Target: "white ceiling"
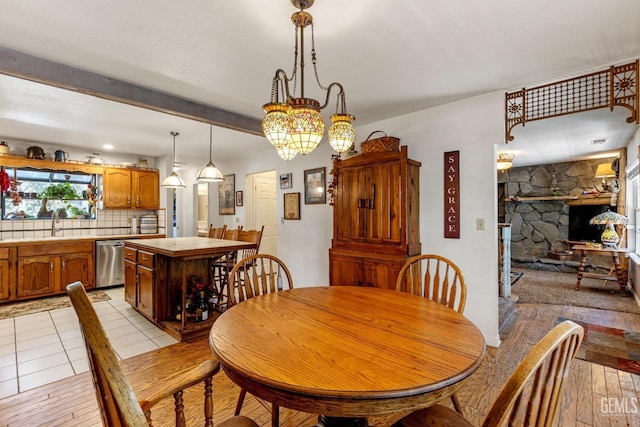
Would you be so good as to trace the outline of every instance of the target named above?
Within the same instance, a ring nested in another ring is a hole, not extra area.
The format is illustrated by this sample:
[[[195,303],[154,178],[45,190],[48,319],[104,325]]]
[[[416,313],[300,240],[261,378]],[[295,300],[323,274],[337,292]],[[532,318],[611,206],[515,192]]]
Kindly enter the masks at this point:
[[[485,93],[515,90],[574,76],[635,60],[640,54],[640,0],[538,0],[534,1],[492,0],[425,1],[411,0],[317,0],[309,12],[314,16],[319,77],[324,85],[337,80],[346,88],[348,111],[356,116],[355,126],[361,125]],[[192,0],[185,2],[162,0],[67,0],[61,3],[44,0],[1,0],[0,46],[258,119],[263,115],[261,106],[269,101],[272,77],[278,67],[290,72],[293,64],[294,27],[289,18],[295,10],[288,0]],[[206,124],[7,76],[0,76],[0,138],[45,143],[103,153],[102,144],[113,143],[116,153],[157,156],[172,153],[170,130],[178,131],[177,159],[200,164],[208,154],[209,128]],[[516,153],[515,166],[575,159],[589,153],[624,147],[637,128],[625,122],[629,111],[618,106],[613,113],[606,110],[531,123],[513,129],[514,141],[498,149]],[[275,155],[263,138],[218,127],[214,128],[214,160],[229,159],[250,151],[267,151]],[[306,96],[322,98],[315,86],[310,58],[307,51]],[[604,145],[589,144],[593,138],[608,138]]]

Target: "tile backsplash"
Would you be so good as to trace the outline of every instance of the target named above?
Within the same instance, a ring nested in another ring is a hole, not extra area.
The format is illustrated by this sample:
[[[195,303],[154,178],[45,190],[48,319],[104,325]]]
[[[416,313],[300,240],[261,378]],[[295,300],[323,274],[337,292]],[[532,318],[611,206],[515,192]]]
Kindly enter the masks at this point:
[[[131,234],[131,217],[139,218],[143,215],[154,214],[158,215],[158,233],[166,234],[166,209],[157,210],[97,210],[97,219],[61,219],[54,226],[58,230],[55,235],[59,237],[96,236],[126,235]],[[9,239],[28,238],[51,237],[52,219],[45,219],[41,220],[0,220],[0,239],[5,240]]]

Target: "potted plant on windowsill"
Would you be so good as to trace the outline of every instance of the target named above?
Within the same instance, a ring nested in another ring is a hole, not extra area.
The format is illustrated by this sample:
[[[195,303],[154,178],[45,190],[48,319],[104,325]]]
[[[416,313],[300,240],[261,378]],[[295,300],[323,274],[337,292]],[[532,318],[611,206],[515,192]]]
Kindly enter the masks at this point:
[[[49,185],[39,196],[42,200],[42,204],[39,212],[38,213],[38,218],[49,218],[53,215],[53,210],[47,210],[47,203],[49,199],[70,200],[79,199],[80,197],[76,191],[69,182],[63,182],[61,183]],[[66,218],[66,210],[64,216]]]

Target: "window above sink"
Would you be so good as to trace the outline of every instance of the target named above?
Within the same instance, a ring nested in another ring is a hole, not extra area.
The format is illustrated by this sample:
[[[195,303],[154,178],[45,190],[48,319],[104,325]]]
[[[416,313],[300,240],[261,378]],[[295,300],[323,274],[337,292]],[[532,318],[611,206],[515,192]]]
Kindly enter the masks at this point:
[[[2,213],[2,219],[42,219],[51,218],[54,212],[57,212],[60,218],[95,218],[95,202],[97,198],[96,184],[98,175],[80,171],[67,171],[31,168],[27,167],[18,167],[5,169],[10,181],[10,187],[0,194]]]

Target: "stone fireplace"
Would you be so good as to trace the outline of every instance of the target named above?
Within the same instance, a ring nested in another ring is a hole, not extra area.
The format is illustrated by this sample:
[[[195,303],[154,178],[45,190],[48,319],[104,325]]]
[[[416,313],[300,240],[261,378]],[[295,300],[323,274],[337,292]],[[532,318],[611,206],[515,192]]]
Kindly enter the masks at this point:
[[[576,271],[579,261],[576,256],[559,258],[555,256],[559,250],[566,250],[577,241],[598,241],[603,227],[589,225],[589,219],[608,208],[615,210],[615,206],[611,206],[611,194],[602,192],[601,182],[595,178],[595,172],[599,163],[612,162],[615,158],[608,158],[514,168],[498,174],[500,201],[499,213],[505,216],[497,221],[511,223],[511,257],[513,265],[536,269],[570,272]],[[593,260],[595,267],[608,268],[609,260]]]

